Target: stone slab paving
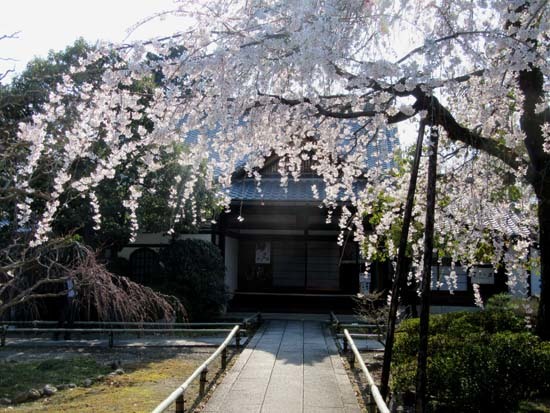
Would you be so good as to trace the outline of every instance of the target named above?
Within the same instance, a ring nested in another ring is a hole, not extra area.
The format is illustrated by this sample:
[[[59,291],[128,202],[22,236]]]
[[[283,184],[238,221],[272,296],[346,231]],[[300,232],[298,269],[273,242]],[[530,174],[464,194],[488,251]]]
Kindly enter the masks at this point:
[[[333,339],[321,322],[311,321],[286,320],[282,321],[270,320],[259,330],[241,354],[234,365],[214,392],[203,411],[210,413],[218,412],[230,413],[234,412],[279,413],[356,413],[361,411]]]

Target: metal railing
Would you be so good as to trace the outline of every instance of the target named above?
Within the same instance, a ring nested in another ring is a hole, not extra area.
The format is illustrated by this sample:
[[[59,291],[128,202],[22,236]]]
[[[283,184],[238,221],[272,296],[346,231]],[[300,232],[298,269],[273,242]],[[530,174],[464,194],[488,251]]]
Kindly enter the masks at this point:
[[[199,396],[204,396],[207,380],[208,365],[212,362],[221,354],[221,359],[222,369],[225,369],[227,365],[227,348],[234,337],[236,337],[241,328],[236,324],[224,341],[210,357],[192,373],[193,374],[175,390],[162,402],[154,409],[152,413],[158,413],[165,412],[171,405],[175,403],[175,413],[184,413],[185,409],[185,400],[184,398],[185,392],[190,385],[196,378],[200,376]]]
[[[369,402],[367,407],[369,412],[374,413],[377,408],[379,412],[386,413],[390,413],[390,412],[373,379],[364,362],[354,342],[347,329],[344,329],[344,342],[348,343],[351,350],[349,358],[349,362],[351,369],[355,369],[355,361],[359,363],[360,367],[367,379],[369,391]]]

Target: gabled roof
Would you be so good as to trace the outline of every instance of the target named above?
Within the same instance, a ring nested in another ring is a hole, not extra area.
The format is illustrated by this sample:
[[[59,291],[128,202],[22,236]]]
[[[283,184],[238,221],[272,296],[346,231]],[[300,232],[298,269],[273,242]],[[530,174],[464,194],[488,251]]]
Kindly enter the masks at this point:
[[[243,168],[246,162],[246,157],[237,162],[237,169],[233,175],[231,187],[225,191],[234,201],[270,201],[319,202],[326,197],[325,191],[326,185],[322,178],[315,176],[303,176],[297,181],[289,178],[286,186],[282,186],[280,175],[271,175],[265,176],[260,169],[262,177],[259,187],[253,178],[248,177]],[[398,142],[395,129],[385,131],[386,139],[376,143],[370,142],[361,146],[355,145],[351,137],[342,139],[339,148],[340,153],[347,153],[351,151],[362,151],[366,154],[365,171],[376,167],[388,169],[393,166],[392,154]],[[197,143],[200,137],[205,137],[209,148],[208,158],[215,163],[220,162],[220,155],[215,149],[215,140],[221,129],[215,128],[204,133],[194,130],[188,132],[185,138],[185,143],[192,145]],[[356,196],[367,184],[365,179],[358,179],[354,184],[353,190]],[[271,155],[264,168],[268,165],[278,161],[277,156]],[[351,123],[351,131],[358,130],[361,126],[356,123]],[[345,191],[340,191],[339,200],[345,200]],[[220,171],[215,168],[215,174],[219,177]],[[313,186],[315,186],[317,194],[314,193]]]
[[[259,187],[254,179],[250,178],[235,180],[229,190],[229,194],[233,200],[242,201],[281,201],[304,202],[315,202],[320,203],[325,197],[325,191],[326,185],[323,179],[318,177],[313,177],[301,178],[297,181],[290,179],[285,187],[281,186],[281,181],[279,177],[263,177]],[[359,180],[353,183],[353,190],[356,195],[367,186],[367,180]],[[313,185],[317,190],[317,194],[314,194]],[[339,198],[344,199],[342,190],[342,194]]]

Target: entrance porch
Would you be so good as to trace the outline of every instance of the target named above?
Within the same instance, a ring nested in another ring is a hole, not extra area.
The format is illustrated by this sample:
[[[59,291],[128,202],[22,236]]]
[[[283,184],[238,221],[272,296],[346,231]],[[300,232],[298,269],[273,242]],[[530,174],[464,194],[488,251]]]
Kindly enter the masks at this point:
[[[217,229],[218,244],[224,253],[227,271],[226,282],[233,294],[232,309],[274,311],[326,310],[332,308],[352,307],[352,297],[359,292],[359,275],[362,269],[357,244],[348,239],[342,247],[337,244],[338,228],[334,222],[326,223],[326,211],[312,205],[295,203],[283,203],[276,205],[239,205],[239,213],[233,212],[221,215]]]

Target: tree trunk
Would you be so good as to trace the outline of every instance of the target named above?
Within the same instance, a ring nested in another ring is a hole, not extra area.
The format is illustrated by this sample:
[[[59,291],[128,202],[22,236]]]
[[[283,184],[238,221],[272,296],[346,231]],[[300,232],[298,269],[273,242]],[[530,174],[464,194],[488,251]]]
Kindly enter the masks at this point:
[[[531,183],[537,196],[538,204],[539,238],[541,269],[541,291],[537,323],[537,335],[546,340],[550,340],[550,291],[547,290],[550,286],[550,177],[548,172],[550,168],[550,155],[543,151],[544,142],[541,127],[550,117],[550,109],[546,108],[542,113],[536,113],[536,105],[544,101],[544,78],[541,70],[536,67],[530,67],[530,70],[521,70],[518,75],[518,84],[524,96],[523,111],[520,121],[521,128],[525,135],[524,141],[531,163]]]
[[[404,214],[403,223],[398,251],[397,263],[395,280],[392,287],[392,293],[388,319],[387,332],[385,344],[383,367],[381,377],[381,394],[385,399],[388,394],[388,388],[395,330],[396,318],[399,301],[399,297],[405,283],[407,275],[406,254],[407,241],[412,217],[412,212],[417,179],[425,127],[425,122],[423,119],[420,123],[416,146],[415,157],[413,163]]]
[[[424,247],[421,302],[420,325],[418,357],[416,384],[416,413],[423,413],[427,411],[427,397],[426,393],[427,385],[427,362],[429,323],[430,300],[431,273],[434,239],[434,230],[437,170],[437,152],[439,136],[437,129],[432,129],[431,138],[431,142],[428,169],[427,196],[424,241]]]
[[[540,256],[541,292],[540,296],[536,330],[538,335],[545,340],[550,340],[550,274],[550,183],[546,183],[547,189],[540,196],[538,202],[539,240]]]

